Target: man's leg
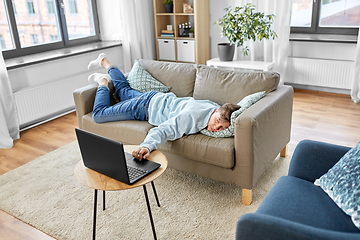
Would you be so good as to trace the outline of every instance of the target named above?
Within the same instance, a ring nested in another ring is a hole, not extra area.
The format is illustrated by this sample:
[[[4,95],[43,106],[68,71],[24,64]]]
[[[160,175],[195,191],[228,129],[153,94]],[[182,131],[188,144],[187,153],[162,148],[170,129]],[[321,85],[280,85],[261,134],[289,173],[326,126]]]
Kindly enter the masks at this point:
[[[110,94],[108,86],[108,81],[105,77],[100,79],[93,79],[100,84],[97,90],[93,109],[92,118],[96,123],[100,123],[116,121],[135,120],[148,121],[148,106],[151,99],[157,92],[153,91],[144,93],[140,93],[139,97],[128,99],[120,102],[110,107]]]
[[[127,80],[121,71],[115,66],[111,65],[111,64],[106,57],[105,53],[100,53],[98,57],[94,60],[89,63],[88,68],[91,69],[95,68],[98,66],[100,66],[107,70],[112,79],[116,94],[120,100],[121,101],[139,97],[142,93],[139,92],[131,88]]]
[[[95,67],[97,64],[108,70],[114,85],[117,94],[120,100],[120,102],[110,107],[110,95],[108,85],[109,75],[105,74],[92,74],[88,79],[98,83],[99,85],[96,95],[93,111],[93,118],[95,122],[100,123],[112,121],[131,120],[140,120],[144,121],[148,119],[147,110],[150,99],[158,92],[154,91],[144,93],[138,92],[130,87],[125,77],[117,67],[112,66],[106,58],[105,54],[100,54],[97,59],[90,62],[89,66]]]
[[[107,122],[129,120],[147,120],[145,119],[147,108],[142,108],[138,106],[142,102],[137,99],[132,99],[123,101],[116,104],[110,107],[110,94],[109,89],[107,85],[108,81],[104,78],[98,81],[100,85],[97,90],[94,104],[92,116],[93,120],[97,123],[102,123]]]

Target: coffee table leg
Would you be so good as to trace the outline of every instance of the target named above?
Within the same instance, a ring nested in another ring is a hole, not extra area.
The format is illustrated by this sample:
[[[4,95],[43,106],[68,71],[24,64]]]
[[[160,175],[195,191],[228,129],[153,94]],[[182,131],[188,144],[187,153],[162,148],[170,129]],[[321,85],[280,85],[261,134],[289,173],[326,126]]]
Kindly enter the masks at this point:
[[[153,181],[151,182],[153,190],[157,203],[158,207],[160,207],[160,205],[157,194],[154,183]]]
[[[95,189],[94,202],[94,213],[93,228],[93,240],[95,240],[96,232],[96,223],[97,207],[97,189]]]
[[[151,210],[150,206],[147,192],[146,187],[147,186],[143,185],[144,192],[147,205],[150,219],[151,224],[154,238],[155,240],[157,239],[155,229],[153,220],[151,212]]]

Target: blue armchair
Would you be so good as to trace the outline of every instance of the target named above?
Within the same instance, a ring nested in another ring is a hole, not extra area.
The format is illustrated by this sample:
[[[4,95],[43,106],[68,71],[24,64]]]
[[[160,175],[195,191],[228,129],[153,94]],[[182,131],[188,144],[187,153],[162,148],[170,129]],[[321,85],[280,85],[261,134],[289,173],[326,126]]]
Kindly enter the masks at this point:
[[[236,235],[236,240],[263,239],[271,240],[280,239],[303,240],[317,239],[322,240],[345,240],[360,239],[360,231],[353,223],[350,217],[344,213],[320,187],[314,185],[314,181],[327,172],[350,148],[341,146],[308,140],[304,140],[299,143],[294,152],[290,165],[288,176],[281,177],[267,195],[255,213],[244,214],[239,220],[237,224]]]

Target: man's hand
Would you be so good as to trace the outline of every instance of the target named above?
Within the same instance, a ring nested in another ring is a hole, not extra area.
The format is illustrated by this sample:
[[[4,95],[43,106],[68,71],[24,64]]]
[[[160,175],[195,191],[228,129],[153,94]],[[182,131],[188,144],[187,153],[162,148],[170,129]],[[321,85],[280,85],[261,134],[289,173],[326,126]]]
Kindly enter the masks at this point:
[[[150,150],[147,148],[143,147],[139,147],[136,151],[135,149],[132,153],[132,156],[140,160],[143,159],[147,159],[150,155]]]

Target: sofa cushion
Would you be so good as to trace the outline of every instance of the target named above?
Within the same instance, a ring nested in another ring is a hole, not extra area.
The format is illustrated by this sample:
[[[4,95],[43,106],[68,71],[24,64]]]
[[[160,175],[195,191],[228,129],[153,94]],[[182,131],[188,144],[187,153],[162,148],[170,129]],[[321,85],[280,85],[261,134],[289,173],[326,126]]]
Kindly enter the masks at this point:
[[[228,102],[237,104],[242,99],[247,96],[254,93],[264,91],[269,92],[274,90],[278,85],[281,76],[275,72],[237,72],[218,69],[211,67],[199,65],[196,77],[193,96],[196,99],[206,100],[205,99],[211,100],[221,105]]]
[[[234,161],[235,157],[234,154],[234,138],[229,138],[221,139],[209,137],[201,134],[194,134],[192,135],[188,135],[174,141],[168,141],[159,147],[159,150],[182,156],[194,160],[213,165],[225,168],[230,168],[234,167],[235,162]]]
[[[347,152],[328,172],[315,181],[315,185],[320,186],[334,201],[345,213],[351,216],[352,220],[356,226],[360,229],[360,141],[355,147]]]
[[[135,62],[127,78],[127,79],[129,83],[130,87],[140,92],[146,92],[154,90],[165,93],[170,91],[170,87],[168,87],[163,84],[152,76],[144,69],[143,68],[140,63],[139,60],[135,60]]]
[[[83,129],[105,137],[107,137],[121,142],[125,144],[134,144],[138,145],[143,141],[146,136],[148,132],[153,126],[146,121],[138,121],[134,120],[130,121],[120,121],[103,123],[99,124],[94,122],[92,119],[92,113],[87,113],[89,114],[84,115],[82,119]],[[101,125],[101,127],[98,126]]]
[[[237,110],[232,113],[230,119],[231,125],[227,128],[223,130],[216,132],[212,132],[206,129],[204,129],[200,131],[201,133],[211,137],[222,138],[230,137],[234,136],[235,132],[235,122],[237,117],[248,108],[258,101],[266,95],[265,91],[261,92],[260,92],[249,95],[243,98],[238,104],[241,108]]]
[[[268,215],[318,228],[336,231],[345,232],[360,233],[360,231],[352,222],[351,218],[342,211],[321,188],[317,187],[311,182],[298,178],[290,176],[283,176],[278,180],[274,186],[269,192],[257,210],[256,213]]]
[[[187,97],[192,96],[194,88],[194,84],[196,75],[196,65],[192,64],[179,63],[175,63],[158,61],[141,59],[139,61],[143,68],[148,72],[155,78],[167,86],[171,87],[171,91],[178,97]]]

